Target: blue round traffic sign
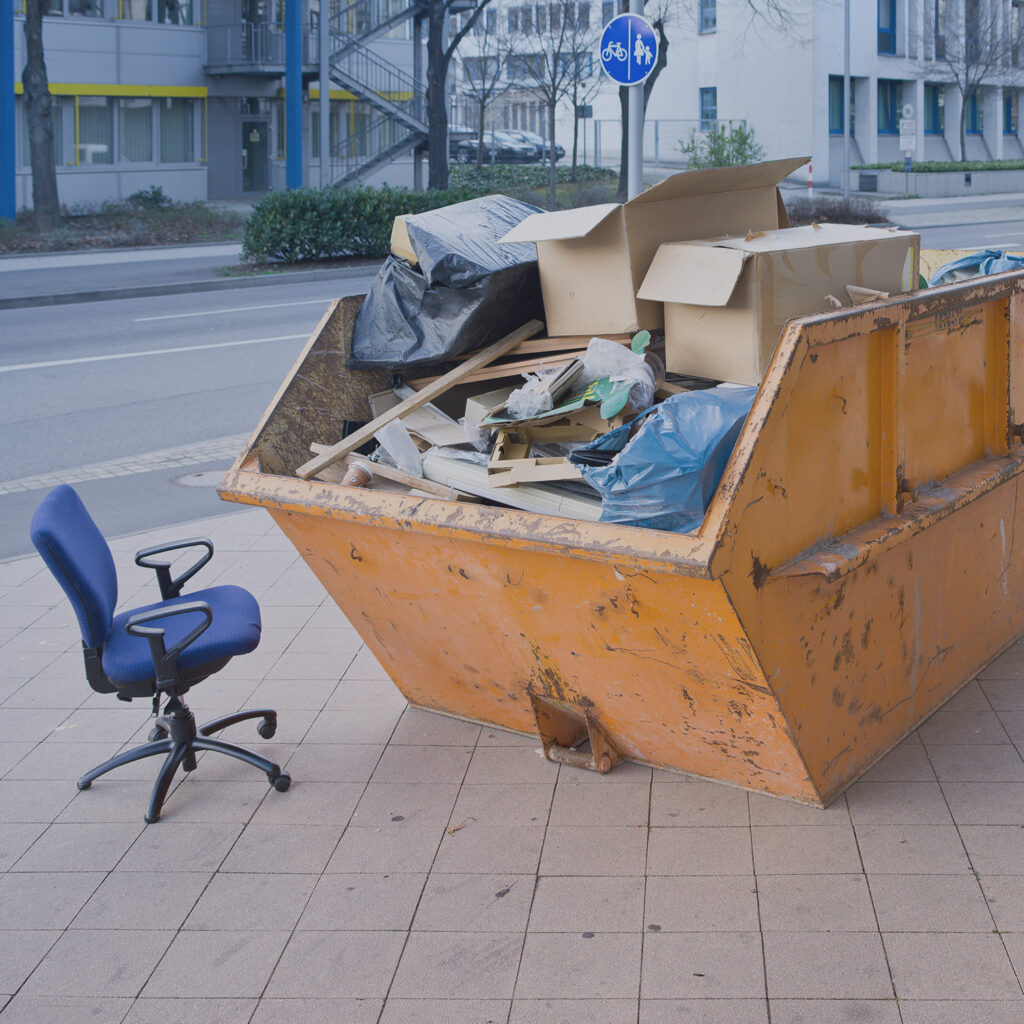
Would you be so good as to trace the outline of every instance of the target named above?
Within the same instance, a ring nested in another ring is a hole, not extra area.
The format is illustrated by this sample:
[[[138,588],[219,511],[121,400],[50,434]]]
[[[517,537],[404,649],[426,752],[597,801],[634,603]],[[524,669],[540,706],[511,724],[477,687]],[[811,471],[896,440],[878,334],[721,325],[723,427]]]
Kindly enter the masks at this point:
[[[654,69],[658,52],[657,36],[650,22],[640,15],[625,13],[617,16],[607,23],[602,34],[600,44],[600,59],[605,72],[616,84],[628,86],[641,84]]]

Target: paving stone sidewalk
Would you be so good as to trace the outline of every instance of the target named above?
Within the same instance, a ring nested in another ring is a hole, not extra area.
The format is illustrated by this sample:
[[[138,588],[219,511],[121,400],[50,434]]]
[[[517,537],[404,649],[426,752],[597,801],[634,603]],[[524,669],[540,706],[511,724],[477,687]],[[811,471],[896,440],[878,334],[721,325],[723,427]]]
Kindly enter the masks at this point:
[[[248,722],[224,733],[285,763],[295,782],[287,794],[269,791],[263,775],[230,759],[207,756],[171,793],[159,824],[142,822],[156,763],[136,762],[79,793],[73,780],[119,748],[143,741],[149,728],[147,703],[123,704],[87,689],[72,611],[37,557],[0,563],[0,1024],[275,1024],[332,1021],[341,1024],[833,1024],[1020,1024],[1024,1014],[1024,643],[1012,648],[824,812],[627,763],[604,777],[544,762],[535,739],[411,709],[264,510],[247,510],[113,542],[125,606],[154,599],[155,583],[131,561],[138,547],[179,536],[211,535],[218,553],[196,583],[232,582],[251,588],[262,604],[262,645],[188,695],[201,720],[259,703],[279,709],[279,734],[266,743]]]

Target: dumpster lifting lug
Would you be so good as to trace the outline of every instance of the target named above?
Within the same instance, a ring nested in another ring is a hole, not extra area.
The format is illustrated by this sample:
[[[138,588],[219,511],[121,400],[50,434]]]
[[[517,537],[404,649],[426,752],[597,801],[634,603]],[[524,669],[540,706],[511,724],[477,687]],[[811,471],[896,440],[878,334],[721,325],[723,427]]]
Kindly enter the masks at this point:
[[[538,695],[531,691],[530,698],[546,759],[569,766],[587,769],[603,774],[611,770],[621,758],[619,753],[598,724],[592,712],[569,703]],[[577,749],[588,739],[590,751]]]

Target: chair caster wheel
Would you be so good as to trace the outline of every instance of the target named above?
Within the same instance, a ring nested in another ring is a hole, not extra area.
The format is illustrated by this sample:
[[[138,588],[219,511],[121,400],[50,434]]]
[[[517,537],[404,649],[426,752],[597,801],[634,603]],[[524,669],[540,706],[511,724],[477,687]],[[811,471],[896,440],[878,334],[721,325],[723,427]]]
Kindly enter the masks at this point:
[[[148,740],[151,742],[155,742],[166,738],[168,733],[159,727],[155,727],[148,733]]]
[[[261,738],[269,740],[276,734],[277,722],[268,719],[264,719],[257,728],[258,733]]]
[[[91,781],[78,780],[77,787],[80,791],[89,789],[92,785]]]
[[[276,791],[281,792],[285,792],[290,788],[291,782],[291,777],[286,773],[279,773],[270,779],[271,784]]]

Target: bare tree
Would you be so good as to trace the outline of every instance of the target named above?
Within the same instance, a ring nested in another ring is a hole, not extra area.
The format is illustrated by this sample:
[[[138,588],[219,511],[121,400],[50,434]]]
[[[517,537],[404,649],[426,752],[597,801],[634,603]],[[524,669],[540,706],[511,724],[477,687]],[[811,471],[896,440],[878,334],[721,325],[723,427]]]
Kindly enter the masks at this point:
[[[961,3],[948,3],[945,12],[946,25],[937,21],[934,48],[935,61],[943,65],[960,94],[961,102],[959,125],[960,161],[966,161],[966,122],[968,107],[984,85],[996,71],[1004,78],[1008,68],[1020,70],[1016,67],[1022,41],[1018,24],[1007,16],[1004,5],[982,0],[965,0]]]
[[[40,232],[54,231],[60,224],[60,208],[57,188],[54,134],[53,99],[50,95],[42,41],[42,19],[47,0],[25,0],[25,13],[26,63],[22,75],[29,138],[35,226]]]
[[[549,185],[549,208],[554,209],[556,202],[556,114],[559,103],[572,95],[573,86],[590,66],[598,32],[590,23],[590,3],[576,0],[556,0],[548,4],[530,5],[509,9],[510,17],[516,18],[515,41],[509,60],[510,78],[521,83],[543,103],[547,111],[550,172]]]
[[[477,22],[492,0],[477,0],[472,8],[466,9],[465,0],[427,0],[427,108],[429,156],[428,163],[428,182],[430,188],[447,189],[449,176],[447,75],[452,58],[462,40]],[[460,28],[449,34],[449,30],[454,27],[453,7],[463,15]]]
[[[573,133],[571,175],[571,181],[576,182],[577,176],[580,124],[579,109],[595,98],[602,84],[603,75],[599,66],[596,66],[593,59],[574,61],[573,75],[569,91],[569,96],[573,109]],[[594,35],[596,41],[597,30]]]
[[[472,34],[476,42],[473,53],[462,56],[463,84],[463,93],[474,110],[477,123],[477,143],[476,166],[481,166],[484,149],[483,141],[488,107],[510,87],[505,71],[508,58],[511,52],[509,40],[497,11],[487,10],[477,22]]]

